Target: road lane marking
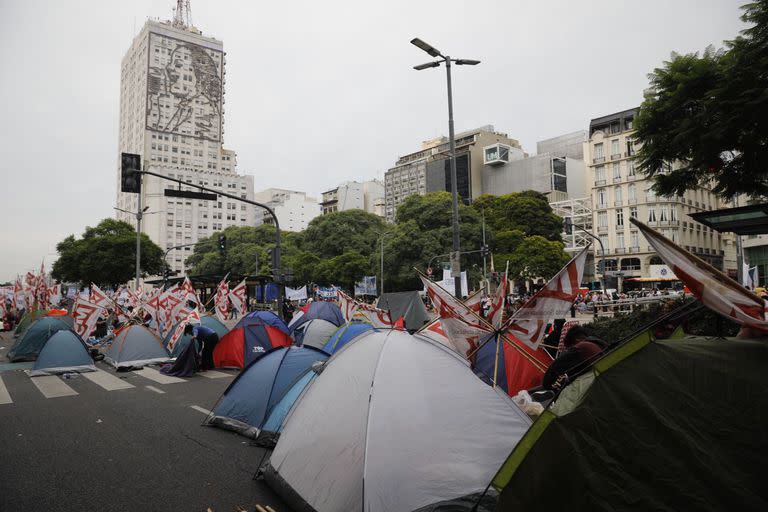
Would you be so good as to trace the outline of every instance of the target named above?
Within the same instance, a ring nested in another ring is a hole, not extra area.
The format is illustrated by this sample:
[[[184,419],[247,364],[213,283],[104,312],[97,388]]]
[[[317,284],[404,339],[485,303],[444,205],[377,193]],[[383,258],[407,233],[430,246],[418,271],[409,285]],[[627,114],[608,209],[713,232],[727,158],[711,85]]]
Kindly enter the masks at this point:
[[[82,373],[83,376],[104,389],[110,391],[121,389],[133,388],[134,386],[123,379],[121,379],[107,372],[97,368],[96,372],[92,372]]]
[[[47,376],[31,377],[32,381],[35,385],[46,398],[52,398],[75,395],[79,394],[75,391],[56,375]]]
[[[230,374],[222,372],[220,372],[212,370],[208,370],[200,373],[201,376],[211,379],[230,377]]]
[[[1,377],[0,378],[0,404],[9,404],[13,402],[9,393]]]
[[[196,405],[192,405],[194,406],[189,406],[193,409],[204,414],[209,415],[211,414],[211,411],[208,410],[203,408]]]
[[[162,390],[153,386],[149,385],[147,385],[146,388],[156,393],[160,394],[164,394],[165,392]]]
[[[186,382],[185,380],[177,377],[170,376],[163,374],[157,370],[150,368],[146,367],[142,369],[134,372],[136,374],[160,384],[170,384],[175,383]]]

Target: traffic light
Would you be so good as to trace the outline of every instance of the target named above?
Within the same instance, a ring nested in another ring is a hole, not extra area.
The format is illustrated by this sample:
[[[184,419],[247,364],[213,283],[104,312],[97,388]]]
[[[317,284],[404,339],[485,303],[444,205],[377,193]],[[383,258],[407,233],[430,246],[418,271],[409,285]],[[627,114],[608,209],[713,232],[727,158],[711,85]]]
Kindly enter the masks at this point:
[[[121,191],[129,193],[141,193],[141,174],[134,171],[141,171],[141,156],[137,154],[123,153],[121,155]]]
[[[270,265],[270,266],[273,271],[277,269],[276,260],[276,252],[275,248],[272,248],[268,249],[268,258]]]
[[[570,235],[572,234],[573,230],[572,218],[570,217],[565,217],[564,220],[564,230],[565,234]]]
[[[226,236],[224,235],[219,235],[218,240],[218,246],[219,252],[221,256],[225,256],[226,252]]]
[[[488,245],[483,245],[481,248],[481,256],[483,257],[487,257],[490,255],[490,251]]]

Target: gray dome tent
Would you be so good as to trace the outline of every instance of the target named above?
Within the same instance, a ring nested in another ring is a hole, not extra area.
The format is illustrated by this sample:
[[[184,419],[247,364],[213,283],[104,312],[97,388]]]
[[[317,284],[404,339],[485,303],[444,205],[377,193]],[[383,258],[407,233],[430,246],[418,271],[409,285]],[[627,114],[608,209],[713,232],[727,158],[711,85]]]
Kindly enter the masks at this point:
[[[139,367],[151,364],[169,361],[170,355],[163,345],[163,341],[142,325],[130,325],[123,328],[105,351],[105,361],[117,368]]]
[[[478,379],[462,359],[437,344],[416,338],[403,331],[389,330],[363,334],[337,352],[296,403],[286,420],[281,437],[264,470],[265,479],[295,510],[338,511],[348,510],[387,511],[432,510],[439,505],[472,504],[482,493],[508,452],[525,433],[532,421],[508,399]]]
[[[51,316],[42,316],[36,320],[32,321],[28,328],[24,330],[22,335],[18,338],[9,351],[7,355],[8,359],[12,362],[29,361],[34,361],[50,337],[60,330],[70,330],[72,326],[71,317]],[[64,320],[69,317],[70,321]]]
[[[35,363],[30,371],[29,376],[52,375],[70,372],[81,372],[96,371],[94,363],[83,340],[74,331],[60,330],[49,338],[40,352]]]
[[[339,327],[327,320],[319,319],[314,319],[302,324],[292,332],[297,345],[305,345],[320,349],[324,346],[338,329]]]

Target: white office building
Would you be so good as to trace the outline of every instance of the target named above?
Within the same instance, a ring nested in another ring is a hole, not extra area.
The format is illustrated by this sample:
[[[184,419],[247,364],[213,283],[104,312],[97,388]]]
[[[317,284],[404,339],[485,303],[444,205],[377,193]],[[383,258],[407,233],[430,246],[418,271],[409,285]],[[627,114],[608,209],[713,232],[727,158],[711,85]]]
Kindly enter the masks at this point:
[[[121,74],[120,109],[117,169],[117,208],[117,218],[135,224],[135,214],[139,204],[138,194],[120,192],[120,152],[141,154],[144,169],[192,184],[207,186],[242,198],[253,199],[253,177],[236,173],[236,152],[223,148],[224,120],[225,53],[221,41],[204,35],[177,15],[173,22],[147,21],[122,59]],[[143,176],[141,208],[148,207],[142,222],[142,231],[163,249],[186,245],[169,251],[168,261],[174,271],[186,272],[184,261],[191,252],[195,242],[229,226],[255,225],[256,207],[220,196],[217,201],[194,200],[166,197],[163,190],[179,185],[151,176]],[[198,190],[184,185],[185,190]]]
[[[321,205],[323,214],[355,209],[359,209],[379,216],[384,218],[385,195],[385,191],[383,182],[376,180],[364,181],[366,182],[349,181],[341,183],[338,187],[322,193],[322,200]]]
[[[303,192],[274,188],[270,188],[255,194],[255,200],[270,207],[274,211],[280,225],[281,230],[297,232],[305,230],[312,219],[322,214],[322,210],[316,198],[310,197]],[[258,214],[256,222],[260,224],[273,224],[273,218],[263,209],[263,213]]]

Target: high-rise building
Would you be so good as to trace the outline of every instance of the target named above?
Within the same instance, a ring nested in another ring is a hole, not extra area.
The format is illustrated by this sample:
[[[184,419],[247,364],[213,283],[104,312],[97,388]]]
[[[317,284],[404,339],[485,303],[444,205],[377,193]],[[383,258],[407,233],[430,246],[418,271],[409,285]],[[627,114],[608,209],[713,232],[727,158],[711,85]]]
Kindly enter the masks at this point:
[[[322,198],[321,205],[323,214],[331,213],[339,211],[358,209],[383,217],[384,215],[384,184],[378,180],[371,180],[363,182],[351,181],[342,183],[337,187],[322,193]]]
[[[397,160],[396,164],[385,173],[385,217],[388,222],[394,221],[397,205],[410,195],[444,190],[451,191],[449,148],[449,141],[447,137],[440,137],[423,142],[421,150],[401,157]],[[521,159],[526,156],[517,140],[509,138],[505,133],[496,132],[493,126],[487,125],[476,129],[455,134],[455,143],[457,167],[457,190],[461,200],[468,203],[483,193],[482,178],[482,170],[486,157],[485,153],[493,148],[499,153],[499,158],[504,158],[508,160]]]
[[[281,230],[297,232],[305,230],[312,219],[322,214],[320,206],[316,199],[308,196],[303,192],[273,188],[269,188],[255,194],[255,200],[270,207],[274,211],[280,225]],[[273,217],[265,210],[257,219],[257,224],[274,224]]]
[[[726,249],[732,246],[730,236],[722,235],[690,218],[688,214],[704,210],[717,209],[720,205],[718,198],[707,188],[698,187],[680,196],[665,197],[656,195],[652,189],[653,182],[637,171],[633,156],[636,150],[634,138],[633,121],[637,113],[636,108],[590,120],[588,141],[584,144],[584,157],[587,169],[587,181],[591,196],[593,233],[600,238],[605,250],[608,287],[616,288],[617,274],[624,278],[650,278],[650,265],[663,264],[661,259],[629,220],[634,216],[682,247],[723,271]],[[666,172],[672,169],[671,163],[659,172]],[[593,244],[594,251],[599,251],[597,244]]]
[[[122,59],[118,154],[123,152],[141,155],[144,169],[192,184],[207,186],[242,198],[253,199],[253,177],[236,173],[236,152],[223,148],[224,120],[225,53],[221,41],[204,35],[178,14],[173,22],[147,21]],[[185,272],[184,262],[195,242],[229,226],[255,225],[255,206],[219,196],[217,201],[183,199],[163,196],[166,188],[179,188],[174,183],[151,176],[143,176],[141,207],[146,209],[141,230],[163,249],[186,245],[169,253],[168,262],[174,270]],[[118,219],[134,223],[136,216],[125,212],[137,212],[138,194],[120,193],[120,161],[118,157],[117,182],[117,195]],[[183,185],[181,189],[198,190]]]

